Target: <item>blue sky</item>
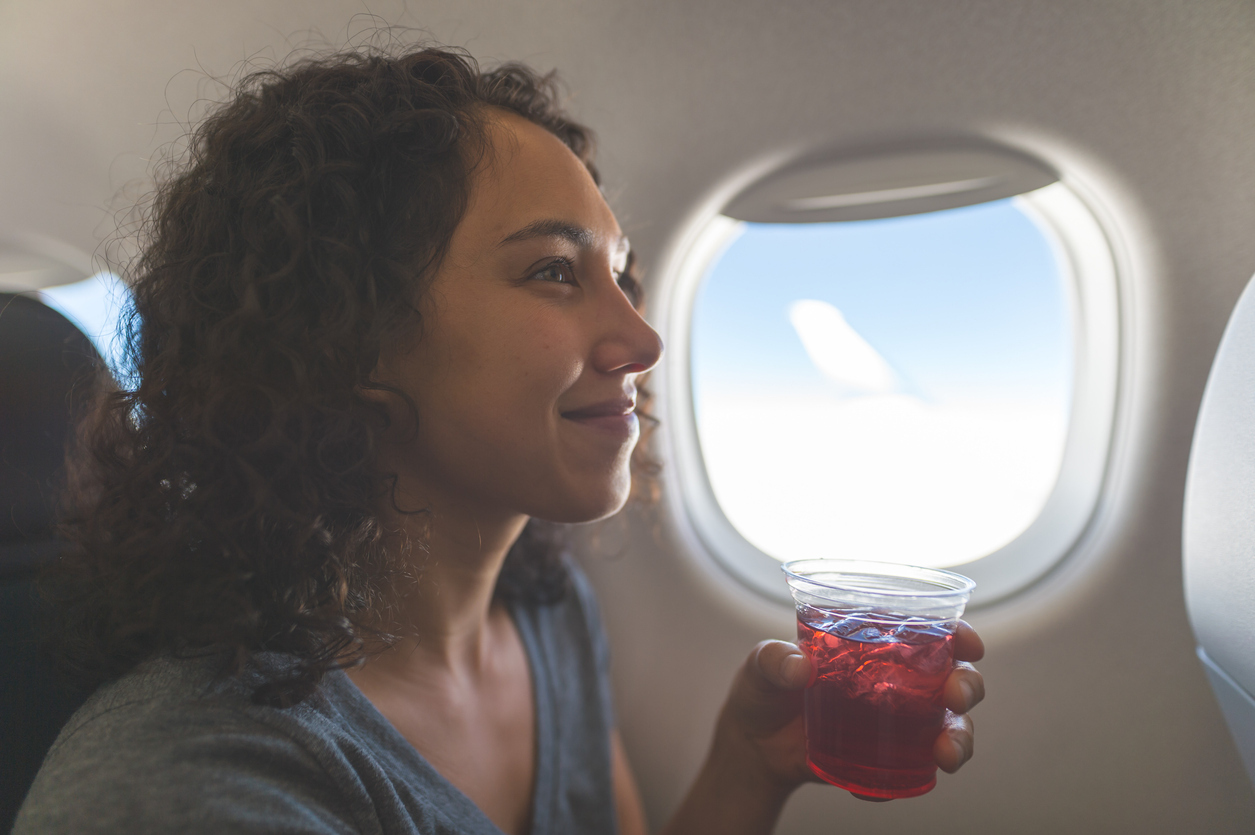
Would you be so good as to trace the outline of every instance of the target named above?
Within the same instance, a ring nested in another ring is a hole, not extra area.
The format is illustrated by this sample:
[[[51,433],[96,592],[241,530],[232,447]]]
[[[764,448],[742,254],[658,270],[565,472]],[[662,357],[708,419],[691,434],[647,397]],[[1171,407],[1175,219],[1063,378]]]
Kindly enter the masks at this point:
[[[1066,400],[1071,376],[1068,310],[1051,246],[1033,222],[1010,199],[947,211],[882,220],[817,224],[749,224],[714,266],[698,293],[693,329],[692,360],[698,402],[704,389],[766,391],[783,386],[822,391],[831,386],[811,362],[788,317],[789,305],[800,298],[826,301],[840,310],[849,324],[888,361],[904,381],[903,391],[931,402],[983,399],[1061,403]]]
[[[130,292],[117,276],[109,272],[100,272],[80,282],[43,289],[39,294],[42,301],[71,320],[90,338],[99,352],[115,373],[123,369],[124,362],[122,341],[120,337],[121,318],[130,301]]]

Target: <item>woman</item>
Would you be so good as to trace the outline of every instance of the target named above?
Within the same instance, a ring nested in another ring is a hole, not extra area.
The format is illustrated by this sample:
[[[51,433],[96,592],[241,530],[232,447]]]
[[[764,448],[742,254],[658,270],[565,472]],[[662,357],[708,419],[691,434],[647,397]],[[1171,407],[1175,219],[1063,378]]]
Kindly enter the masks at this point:
[[[107,683],[62,731],[20,813],[16,832],[644,832],[643,813],[611,713],[605,644],[590,588],[557,547],[552,523],[585,522],[615,513],[628,499],[642,396],[637,383],[661,356],[660,338],[640,317],[628,243],[598,188],[589,132],[560,113],[550,81],[515,65],[482,75],[464,55],[432,48],[396,57],[345,53],[254,76],[194,133],[187,161],[160,185],[142,257],[135,270],[134,386],[106,395],[88,427],[70,504],[68,533],[76,545],[58,580],[67,649],[83,671]],[[769,832],[791,790],[811,778],[802,753],[799,708],[810,665],[793,644],[765,641],[738,672],[706,764],[667,832]],[[971,755],[971,724],[960,714],[936,743],[938,763],[952,771]],[[984,690],[978,673],[960,663],[947,683],[947,705],[964,715]],[[978,659],[980,640],[964,628],[958,655]]]

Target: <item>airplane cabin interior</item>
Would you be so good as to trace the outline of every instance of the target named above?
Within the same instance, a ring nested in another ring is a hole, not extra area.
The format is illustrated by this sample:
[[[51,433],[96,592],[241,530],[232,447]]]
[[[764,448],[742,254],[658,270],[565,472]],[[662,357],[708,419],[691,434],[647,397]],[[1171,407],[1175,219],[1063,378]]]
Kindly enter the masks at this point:
[[[8,827],[55,732],[84,697],[57,684],[38,642],[32,577],[57,551],[51,507],[76,395],[64,357],[98,355],[126,379],[115,336],[136,229],[152,179],[186,151],[186,134],[244,73],[340,48],[442,44],[465,49],[486,68],[510,60],[559,74],[566,110],[596,131],[601,188],[641,266],[648,321],[666,348],[649,378],[657,488],[615,516],[572,528],[575,556],[595,589],[610,643],[615,718],[653,830],[663,826],[701,765],[733,673],[758,640],[798,638],[782,561],[834,557],[957,571],[977,584],[963,616],[984,638],[987,697],[974,712],[974,758],[921,797],[869,804],[836,787],[809,783],[787,801],[776,833],[1241,833],[1255,831],[1255,294],[1255,4],[1245,0],[531,0],[220,0],[204,3],[2,0],[0,20],[0,429],[3,446],[3,713],[4,825]]]

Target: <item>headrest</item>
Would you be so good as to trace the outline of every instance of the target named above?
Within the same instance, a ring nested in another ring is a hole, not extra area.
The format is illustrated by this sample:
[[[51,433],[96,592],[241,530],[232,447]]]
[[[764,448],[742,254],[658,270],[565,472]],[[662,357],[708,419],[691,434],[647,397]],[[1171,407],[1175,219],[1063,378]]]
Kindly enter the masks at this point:
[[[1195,432],[1186,484],[1183,547],[1186,604],[1195,633],[1206,654],[1249,693],[1255,694],[1255,281],[1246,287],[1228,323],[1208,379]]]
[[[72,417],[80,413],[92,389],[92,371],[100,366],[100,359],[89,339],[64,316],[33,298],[0,292],[0,563],[28,559],[34,544],[51,539],[56,495],[63,478],[64,454]],[[0,572],[17,567],[0,564]]]

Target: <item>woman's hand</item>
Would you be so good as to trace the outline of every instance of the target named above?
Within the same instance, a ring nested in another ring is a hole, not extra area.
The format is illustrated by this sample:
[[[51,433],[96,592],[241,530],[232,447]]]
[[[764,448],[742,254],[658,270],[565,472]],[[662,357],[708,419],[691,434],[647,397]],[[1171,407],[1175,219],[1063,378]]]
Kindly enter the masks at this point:
[[[719,720],[718,731],[742,738],[773,780],[792,787],[819,780],[806,765],[806,744],[802,731],[802,690],[812,679],[811,663],[796,645],[778,640],[764,640],[749,656],[738,672]],[[946,680],[942,698],[946,710],[945,727],[932,751],[941,770],[952,773],[970,759],[973,752],[973,724],[966,714],[985,697],[985,681],[970,663],[985,657],[985,644],[967,622],[960,622],[954,636],[954,670]]]
[[[794,787],[804,782],[819,782],[806,764],[802,717],[802,692],[813,674],[810,662],[795,644],[779,641],[764,641],[756,647],[738,673],[720,718],[717,734],[724,733],[743,738],[772,779]],[[973,749],[973,723],[966,713],[984,698],[983,677],[970,664],[984,656],[983,642],[971,626],[961,621],[955,633],[955,665],[943,688],[943,704],[948,710],[943,731],[934,747],[934,755],[940,769],[952,774],[972,757]]]
[[[954,649],[956,662],[943,690],[943,704],[948,710],[943,731],[934,746],[934,757],[939,767],[948,773],[954,773],[973,756],[973,723],[967,713],[984,698],[985,690],[982,675],[973,668],[970,662],[979,661],[984,655],[983,641],[971,626],[961,621],[955,635]]]
[[[809,659],[793,644],[781,641],[765,641],[756,646],[738,672],[717,723],[712,751],[692,790],[665,832],[770,833],[788,795],[804,782],[821,782],[806,765],[801,696],[813,673]],[[984,644],[970,625],[961,621],[954,637],[955,665],[943,688],[943,704],[947,709],[944,729],[933,747],[938,767],[952,774],[973,755],[973,725],[966,713],[984,698],[983,677],[968,663],[983,658]]]
[[[766,639],[753,650],[738,671],[715,727],[714,742],[699,777],[665,832],[715,832],[747,835],[771,832],[790,793],[804,782],[821,782],[806,764],[806,741],[802,729],[802,694],[813,674],[810,660],[793,643]],[[975,630],[962,621],[955,631],[954,667],[946,681],[941,701],[946,709],[945,726],[932,749],[938,766],[949,772],[958,771],[973,753],[973,727],[967,713],[985,696],[985,682],[970,664],[984,656],[986,647]]]

